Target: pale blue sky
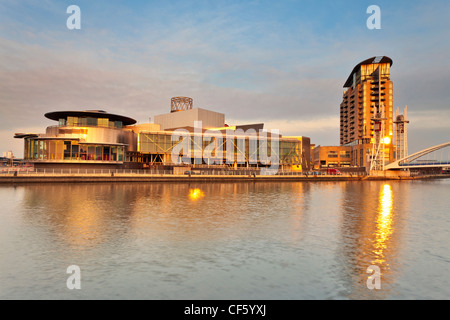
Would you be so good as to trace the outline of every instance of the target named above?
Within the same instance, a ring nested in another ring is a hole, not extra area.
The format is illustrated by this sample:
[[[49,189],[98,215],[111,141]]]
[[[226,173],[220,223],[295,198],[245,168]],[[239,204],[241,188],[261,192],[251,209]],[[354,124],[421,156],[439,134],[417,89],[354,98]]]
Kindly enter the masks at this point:
[[[334,145],[339,144],[339,109],[345,80],[355,65],[368,58],[379,55],[387,55],[393,59],[394,104],[402,109],[407,104],[411,123],[409,130],[410,152],[450,140],[450,62],[448,58],[450,34],[450,1],[288,1],[23,1],[1,0],[0,9],[0,152],[12,149],[18,156],[22,156],[22,141],[11,138],[15,132],[41,132],[54,123],[43,116],[45,112],[59,110],[103,109],[113,113],[125,114],[144,123],[153,115],[169,112],[171,96],[192,96],[195,106],[224,113],[229,124],[265,122],[267,129],[278,129],[283,133],[310,136],[313,144]],[[81,7],[81,30],[68,30],[66,9],[71,3]],[[381,8],[381,30],[368,30],[366,8],[373,4]]]

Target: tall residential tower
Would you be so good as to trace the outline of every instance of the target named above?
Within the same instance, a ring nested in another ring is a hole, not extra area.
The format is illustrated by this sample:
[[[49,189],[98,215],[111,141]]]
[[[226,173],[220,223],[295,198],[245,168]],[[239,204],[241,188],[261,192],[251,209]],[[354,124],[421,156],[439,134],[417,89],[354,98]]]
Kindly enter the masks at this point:
[[[390,78],[390,68],[393,62],[389,57],[383,56],[378,56],[366,60],[355,66],[344,85],[345,91],[343,95],[343,100],[340,106],[340,142],[341,146],[352,146],[352,165],[359,166],[370,167],[370,162],[381,161],[388,164],[393,158],[393,84]]]

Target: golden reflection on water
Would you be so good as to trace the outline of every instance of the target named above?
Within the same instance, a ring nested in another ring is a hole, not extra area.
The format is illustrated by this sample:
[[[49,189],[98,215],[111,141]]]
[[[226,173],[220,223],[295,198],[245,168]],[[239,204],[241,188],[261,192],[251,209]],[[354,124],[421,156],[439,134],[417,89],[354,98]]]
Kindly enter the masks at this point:
[[[399,216],[403,215],[405,210],[403,205],[405,196],[401,194],[400,201],[396,205],[396,196],[399,191],[407,190],[408,185],[392,183],[369,182],[362,184],[345,184],[342,196],[342,222],[341,227],[342,241],[339,247],[340,260],[347,273],[343,278],[344,283],[348,283],[346,296],[351,299],[360,299],[371,298],[382,299],[390,294],[392,285],[396,282],[396,270],[398,270],[398,253],[401,249],[401,239],[403,220]],[[366,284],[369,274],[366,270],[371,266],[376,266],[380,268],[382,290],[369,290]]]
[[[409,184],[377,182],[358,183],[273,183],[161,184],[91,184],[28,186],[24,188],[23,203],[28,225],[50,237],[52,244],[58,244],[71,254],[78,251],[84,255],[108,252],[115,252],[116,248],[133,248],[139,252],[149,252],[164,246],[177,256],[192,252],[202,244],[221,247],[225,243],[255,245],[258,250],[268,243],[280,249],[280,254],[292,250],[293,256],[265,257],[271,262],[286,267],[291,258],[300,263],[299,268],[306,266],[301,263],[317,256],[323,259],[330,259],[332,264],[329,269],[334,272],[339,265],[338,283],[344,288],[337,296],[357,299],[388,296],[399,269],[398,255],[402,244],[401,239],[405,210],[405,196],[408,192]],[[366,270],[371,264],[381,268],[382,282],[382,291],[370,291],[365,284],[369,275]]]
[[[101,232],[99,232],[103,226],[101,217],[101,210],[97,208],[89,203],[71,203],[66,214],[65,221],[65,235],[70,240],[71,244],[79,247],[95,244],[102,240]]]
[[[390,184],[385,184],[380,192],[379,199],[379,205],[378,214],[376,222],[376,229],[373,254],[374,253],[376,257],[372,264],[382,265],[387,263],[386,259],[385,252],[388,248],[388,242],[393,232],[392,224],[393,200],[393,193]]]
[[[123,223],[122,227],[126,225],[132,212],[124,205],[133,201],[133,190],[125,191],[120,187],[113,185],[96,184],[90,185],[61,185],[27,186],[23,204],[28,210],[28,217],[34,226],[47,227],[55,235],[57,243],[63,243],[73,249],[82,250],[95,247],[107,241],[110,236],[105,230],[112,230],[111,234],[118,235],[115,223],[118,219]],[[112,214],[117,220],[111,219]]]
[[[192,201],[196,201],[205,196],[205,194],[201,189],[197,188],[192,189],[192,187],[189,191],[189,197]]]

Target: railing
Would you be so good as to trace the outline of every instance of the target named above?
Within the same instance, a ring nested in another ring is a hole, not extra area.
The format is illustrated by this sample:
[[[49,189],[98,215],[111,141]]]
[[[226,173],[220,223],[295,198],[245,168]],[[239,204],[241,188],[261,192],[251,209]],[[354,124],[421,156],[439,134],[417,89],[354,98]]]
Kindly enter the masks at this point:
[[[450,161],[432,161],[428,162],[409,162],[411,163],[405,162],[398,165],[400,166],[418,166],[416,167],[425,166],[437,166],[450,165]]]
[[[262,175],[259,169],[253,170],[249,169],[207,170],[186,169],[186,171],[176,174],[172,170],[154,169],[64,169],[60,168],[56,169],[10,168],[1,168],[0,174],[29,175],[106,175],[110,176],[119,175],[129,175],[150,176],[154,175],[187,176],[258,176],[262,176]],[[327,176],[341,176],[345,177],[364,176],[368,174],[365,172],[351,172],[339,174],[315,171],[305,172],[299,172],[287,170],[279,170],[273,175],[278,176],[302,176],[306,177]]]

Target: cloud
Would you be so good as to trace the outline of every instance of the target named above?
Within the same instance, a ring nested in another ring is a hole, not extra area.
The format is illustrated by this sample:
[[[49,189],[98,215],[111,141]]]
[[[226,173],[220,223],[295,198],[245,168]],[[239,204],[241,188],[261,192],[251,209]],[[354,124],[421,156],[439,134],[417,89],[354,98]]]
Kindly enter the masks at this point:
[[[450,120],[449,109],[449,75],[443,71],[448,64],[445,54],[449,49],[447,21],[441,7],[434,5],[421,10],[421,5],[412,6],[405,15],[404,6],[382,3],[383,29],[377,33],[365,30],[365,9],[359,17],[357,7],[350,8],[345,4],[288,8],[286,3],[269,4],[258,2],[216,2],[203,5],[181,2],[177,3],[113,4],[98,2],[80,2],[83,20],[81,32],[71,32],[65,29],[65,4],[49,1],[48,5],[35,11],[30,2],[19,7],[24,19],[14,19],[15,3],[3,4],[12,17],[3,16],[0,32],[0,124],[4,130],[16,131],[18,127],[48,126],[53,123],[43,117],[44,112],[68,109],[101,109],[130,116],[142,123],[154,115],[168,112],[171,96],[192,96],[195,106],[224,113],[228,119],[243,123],[265,122],[267,127],[279,128],[283,133],[309,136],[319,144],[337,144],[339,139],[338,117],[344,82],[355,65],[371,56],[383,54],[393,57],[394,105],[401,107],[408,104],[411,119],[415,118],[410,130],[432,130],[434,122],[445,132],[444,124]],[[1,142],[0,148],[9,148],[7,142]],[[413,113],[424,109],[433,113]],[[354,27],[359,18],[361,28]],[[430,135],[429,144],[436,140]],[[414,33],[409,31],[408,26],[413,26]],[[334,8],[340,12],[326,11]]]
[[[450,133],[450,125],[449,121],[450,117],[450,108],[446,110],[432,110],[408,111],[407,117],[410,122],[409,127],[413,129],[447,129]],[[450,138],[450,135],[447,137]]]

